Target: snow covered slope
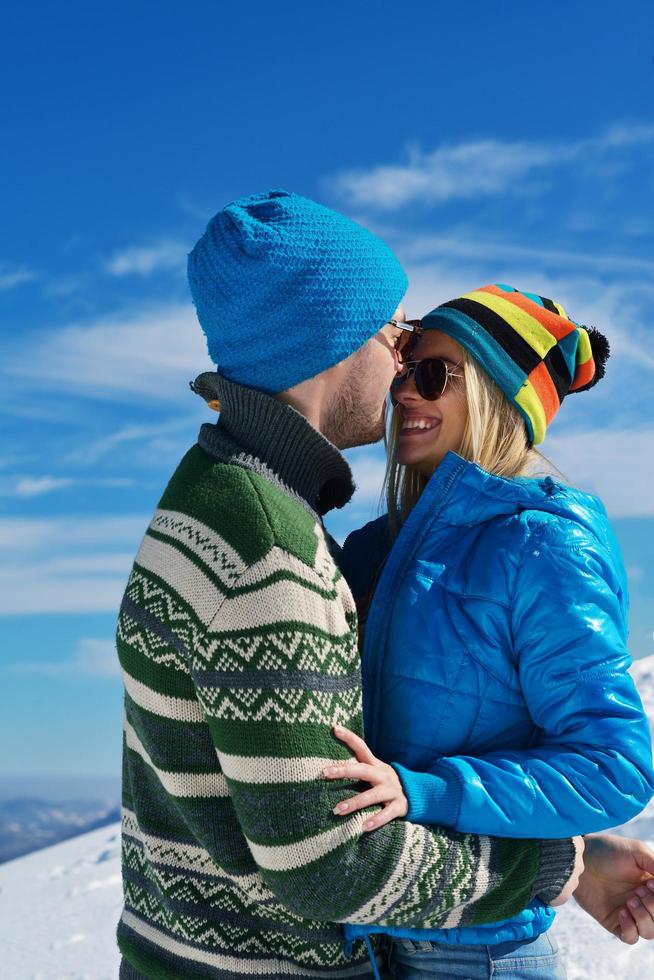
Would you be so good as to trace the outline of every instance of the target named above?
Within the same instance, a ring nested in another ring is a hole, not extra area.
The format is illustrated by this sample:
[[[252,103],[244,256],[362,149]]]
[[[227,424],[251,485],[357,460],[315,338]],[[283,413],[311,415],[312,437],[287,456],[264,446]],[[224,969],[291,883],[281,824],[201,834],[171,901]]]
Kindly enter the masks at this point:
[[[120,857],[120,824],[113,824],[0,865],[0,976],[5,980],[117,980],[119,957],[114,935],[122,904]]]
[[[117,980],[119,958],[113,935],[121,910],[120,831],[117,823],[0,865],[0,975],[3,980]],[[559,912],[555,928],[559,944],[564,952],[569,980],[654,980],[654,943],[639,942],[634,948],[621,944],[571,902]],[[632,670],[652,724],[654,720],[654,656],[636,662]],[[640,816],[618,832],[648,841],[654,848],[654,801]]]
[[[634,947],[627,946],[612,936],[587,915],[574,902],[570,902],[559,911],[554,928],[558,941],[565,958],[568,980],[654,980],[654,941],[647,943],[641,941]],[[650,721],[650,726],[654,738],[654,655],[635,662],[631,670]],[[654,849],[654,799],[642,813],[615,832],[648,842]]]

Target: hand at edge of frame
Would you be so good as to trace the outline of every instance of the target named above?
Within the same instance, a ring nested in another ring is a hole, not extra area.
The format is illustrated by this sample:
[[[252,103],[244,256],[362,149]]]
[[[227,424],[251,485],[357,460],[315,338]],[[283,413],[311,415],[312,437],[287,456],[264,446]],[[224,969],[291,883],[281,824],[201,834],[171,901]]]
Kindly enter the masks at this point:
[[[612,834],[586,834],[585,868],[574,896],[579,905],[606,929],[627,944],[633,945],[641,939],[649,940],[654,939],[654,851],[646,843]]]

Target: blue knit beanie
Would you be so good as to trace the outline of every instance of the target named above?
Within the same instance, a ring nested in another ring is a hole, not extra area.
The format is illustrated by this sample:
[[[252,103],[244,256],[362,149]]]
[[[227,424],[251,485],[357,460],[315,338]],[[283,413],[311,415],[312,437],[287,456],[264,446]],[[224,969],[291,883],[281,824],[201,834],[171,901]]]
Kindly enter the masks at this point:
[[[200,325],[206,336],[209,354],[224,378],[275,394],[310,378],[348,357],[371,338],[392,316],[408,288],[406,274],[387,245],[357,223],[309,199],[281,190],[275,190],[234,201],[215,215],[188,257],[188,278]]]

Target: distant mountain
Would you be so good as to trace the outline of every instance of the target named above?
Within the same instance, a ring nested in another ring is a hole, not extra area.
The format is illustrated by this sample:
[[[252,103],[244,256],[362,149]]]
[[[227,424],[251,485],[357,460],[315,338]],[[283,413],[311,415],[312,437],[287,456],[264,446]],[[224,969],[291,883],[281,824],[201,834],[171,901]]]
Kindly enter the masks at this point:
[[[37,798],[25,797],[0,801],[0,863],[115,822],[120,818],[120,807],[115,799],[106,800],[73,799],[54,802]]]
[[[22,798],[39,798],[54,803],[59,803],[72,800],[116,800],[120,799],[121,779],[119,772],[101,775],[75,775],[56,773],[14,773],[0,772],[0,802]]]

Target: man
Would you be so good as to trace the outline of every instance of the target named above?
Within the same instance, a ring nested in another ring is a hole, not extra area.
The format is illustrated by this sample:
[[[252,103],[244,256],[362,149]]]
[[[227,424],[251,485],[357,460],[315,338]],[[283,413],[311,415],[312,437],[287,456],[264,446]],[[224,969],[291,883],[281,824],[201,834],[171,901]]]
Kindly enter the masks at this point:
[[[361,732],[361,695],[354,602],[332,556],[321,517],[347,502],[355,487],[340,448],[378,440],[384,432],[383,400],[397,368],[395,347],[401,328],[406,277],[389,248],[357,224],[304,198],[278,191],[235,202],[216,215],[189,257],[189,279],[200,322],[219,373],[200,375],[194,388],[222,413],[216,426],[206,424],[170,481],[138,552],[121,608],[116,637],[125,679],[123,866],[125,906],[118,929],[123,978],[360,977],[371,971],[362,942],[347,951],[337,921],[437,927],[504,919],[536,897],[552,901],[572,878],[575,851],[570,841],[508,841],[453,833],[397,821],[369,835],[362,831],[365,812],[344,821],[331,812],[349,790],[321,777],[327,762],[348,755],[331,733],[335,723]]]

